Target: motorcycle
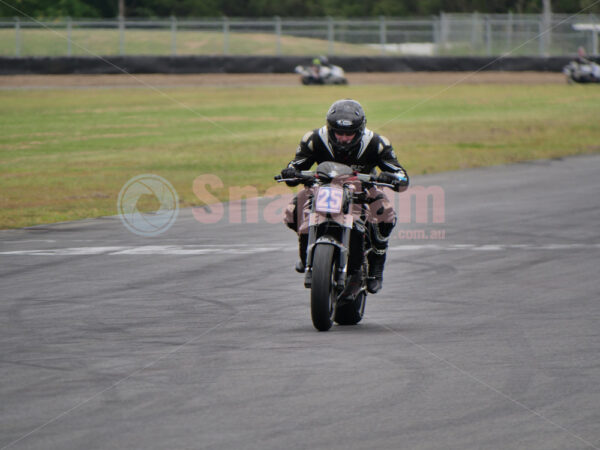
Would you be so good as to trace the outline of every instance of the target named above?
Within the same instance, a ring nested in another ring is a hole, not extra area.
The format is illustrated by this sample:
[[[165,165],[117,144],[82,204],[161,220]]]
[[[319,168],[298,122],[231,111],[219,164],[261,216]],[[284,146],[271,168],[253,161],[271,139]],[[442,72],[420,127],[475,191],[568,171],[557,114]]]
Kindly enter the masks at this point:
[[[563,72],[567,77],[567,82],[570,84],[575,82],[578,83],[600,83],[600,65],[590,61],[588,63],[584,63],[576,61],[573,61],[563,68]]]
[[[311,289],[311,316],[314,327],[320,331],[328,331],[334,322],[340,325],[356,325],[363,319],[367,294],[366,284],[369,271],[367,254],[371,251],[371,237],[374,232],[372,223],[367,221],[368,208],[366,206],[374,201],[368,196],[368,189],[373,186],[395,187],[389,184],[378,182],[376,175],[358,173],[348,166],[340,163],[328,161],[318,165],[315,171],[298,171],[296,178],[282,178],[280,174],[274,178],[277,182],[300,181],[307,187],[310,210],[308,226],[308,240],[304,286]],[[360,271],[360,288],[349,294],[348,262],[351,251],[351,233],[353,229],[359,234],[362,247],[363,261]],[[297,207],[301,208],[300,198]]]
[[[344,71],[340,66],[332,65],[324,69],[321,69],[324,73],[315,73],[311,66],[305,66],[297,65],[294,70],[297,73],[301,75],[301,82],[305,85],[314,85],[318,84],[323,85],[344,85],[348,84]]]

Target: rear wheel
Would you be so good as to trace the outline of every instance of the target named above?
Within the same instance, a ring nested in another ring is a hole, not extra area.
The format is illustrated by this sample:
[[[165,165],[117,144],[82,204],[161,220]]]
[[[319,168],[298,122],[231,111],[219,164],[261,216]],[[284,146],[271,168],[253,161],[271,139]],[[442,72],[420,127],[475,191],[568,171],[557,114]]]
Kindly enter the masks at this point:
[[[334,261],[335,249],[333,245],[325,244],[316,244],[312,262],[311,310],[311,315],[313,324],[316,329],[320,331],[326,331],[330,329],[333,322],[332,318],[336,294],[334,278],[335,273],[334,266]]]
[[[354,300],[348,303],[342,304],[336,307],[334,319],[337,324],[342,325],[356,325],[362,320],[365,308],[367,295],[365,291],[362,291]]]

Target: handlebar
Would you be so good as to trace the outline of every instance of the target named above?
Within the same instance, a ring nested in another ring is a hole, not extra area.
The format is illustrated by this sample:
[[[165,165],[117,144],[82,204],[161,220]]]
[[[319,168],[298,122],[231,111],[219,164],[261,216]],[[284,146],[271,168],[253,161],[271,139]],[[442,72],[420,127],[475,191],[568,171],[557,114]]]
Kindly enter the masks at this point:
[[[291,178],[282,178],[281,174],[274,176],[274,180],[278,182],[295,181],[310,181],[316,179],[316,173],[312,171],[299,171],[301,172],[297,172],[295,177]]]
[[[282,178],[281,174],[274,176],[274,180],[278,182],[297,181],[305,183],[314,181],[318,178],[316,172],[312,171],[301,171],[296,173],[296,176],[292,178]],[[397,187],[392,184],[379,182],[378,183],[376,175],[360,173],[354,173],[356,178],[363,183],[377,186],[386,187],[393,189]]]

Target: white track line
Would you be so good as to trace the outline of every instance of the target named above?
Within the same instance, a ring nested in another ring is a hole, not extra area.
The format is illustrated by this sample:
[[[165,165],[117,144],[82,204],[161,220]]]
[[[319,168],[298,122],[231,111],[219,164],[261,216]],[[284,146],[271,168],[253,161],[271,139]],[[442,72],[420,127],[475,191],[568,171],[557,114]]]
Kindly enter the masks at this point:
[[[259,246],[239,245],[157,245],[135,246],[101,246],[79,247],[2,251],[0,255],[7,256],[77,256],[108,255],[112,256],[125,255],[206,255],[225,254],[238,255],[260,253],[288,251],[296,251],[295,246],[291,244],[264,244]],[[600,243],[578,244],[579,243],[565,244],[552,243],[543,245],[529,244],[434,244],[392,246],[388,249],[393,252],[404,251],[469,251],[473,252],[516,251],[555,251],[588,250],[600,249]]]

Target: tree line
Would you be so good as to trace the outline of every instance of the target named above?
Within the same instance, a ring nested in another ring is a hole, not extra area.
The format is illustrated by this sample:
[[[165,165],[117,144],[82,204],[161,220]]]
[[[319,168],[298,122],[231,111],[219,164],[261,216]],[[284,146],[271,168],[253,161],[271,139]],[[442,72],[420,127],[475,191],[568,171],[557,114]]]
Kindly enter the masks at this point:
[[[175,16],[180,17],[270,17],[274,16],[289,17],[321,17],[326,16],[341,17],[404,16],[415,16],[436,15],[441,12],[520,13],[542,13],[542,0],[124,0],[126,17],[146,18]],[[0,3],[0,17],[27,16],[38,18],[66,17],[83,18],[113,18],[119,15],[119,0],[7,0]],[[552,10],[556,13],[576,13],[583,10],[587,13],[600,13],[600,4],[595,0],[552,0]]]

